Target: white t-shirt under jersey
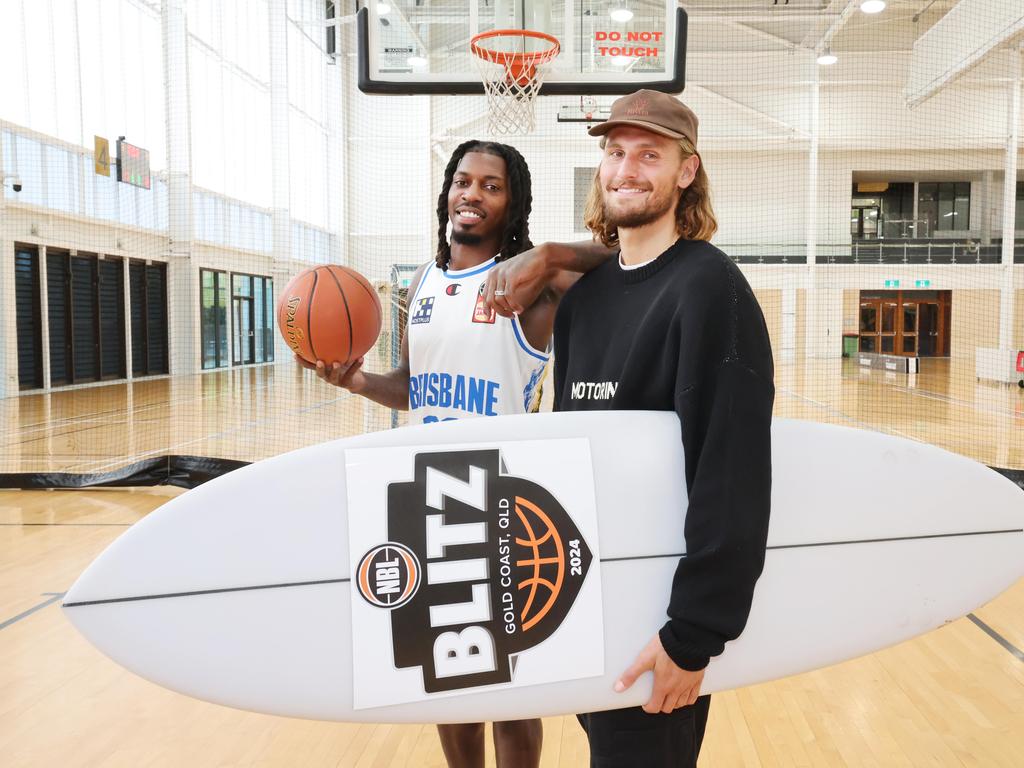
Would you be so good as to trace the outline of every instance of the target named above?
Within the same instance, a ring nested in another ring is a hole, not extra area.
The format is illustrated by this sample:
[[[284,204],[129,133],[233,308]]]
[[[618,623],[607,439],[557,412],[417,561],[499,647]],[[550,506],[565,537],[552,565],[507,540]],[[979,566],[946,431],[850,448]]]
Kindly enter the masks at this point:
[[[483,264],[461,271],[443,271],[433,264],[427,269],[409,305],[408,333],[410,368],[409,398],[411,423],[424,423],[482,416],[519,414],[535,410],[550,354],[534,348],[528,343],[518,318],[504,318],[484,309],[481,293],[489,272],[497,263],[492,259]]]

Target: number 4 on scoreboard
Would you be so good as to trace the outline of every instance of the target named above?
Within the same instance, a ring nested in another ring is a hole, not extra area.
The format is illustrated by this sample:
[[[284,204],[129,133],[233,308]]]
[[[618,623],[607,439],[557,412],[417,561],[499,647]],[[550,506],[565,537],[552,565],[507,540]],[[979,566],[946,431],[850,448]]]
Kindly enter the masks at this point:
[[[107,139],[99,136],[94,136],[94,165],[95,173],[99,175],[110,176],[109,143]]]

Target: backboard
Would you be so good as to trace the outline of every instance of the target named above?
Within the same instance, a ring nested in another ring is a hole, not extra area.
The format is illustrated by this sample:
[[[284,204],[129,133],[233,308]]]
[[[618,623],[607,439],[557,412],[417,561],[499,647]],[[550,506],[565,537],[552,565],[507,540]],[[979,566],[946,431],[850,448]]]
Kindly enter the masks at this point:
[[[359,89],[368,94],[479,94],[484,92],[470,50],[470,39],[477,33],[493,29],[528,29],[556,36],[562,49],[547,69],[540,95],[622,95],[643,87],[677,94],[684,88],[687,15],[675,0],[435,0],[361,0],[358,16]]]

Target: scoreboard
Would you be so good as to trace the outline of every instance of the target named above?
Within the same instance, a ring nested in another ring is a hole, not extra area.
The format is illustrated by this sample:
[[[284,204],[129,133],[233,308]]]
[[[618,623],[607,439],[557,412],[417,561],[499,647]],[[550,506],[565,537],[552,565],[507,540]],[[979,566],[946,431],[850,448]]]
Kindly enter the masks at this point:
[[[149,151],[130,144],[120,137],[117,142],[117,177],[119,181],[148,189],[151,187],[149,156]]]

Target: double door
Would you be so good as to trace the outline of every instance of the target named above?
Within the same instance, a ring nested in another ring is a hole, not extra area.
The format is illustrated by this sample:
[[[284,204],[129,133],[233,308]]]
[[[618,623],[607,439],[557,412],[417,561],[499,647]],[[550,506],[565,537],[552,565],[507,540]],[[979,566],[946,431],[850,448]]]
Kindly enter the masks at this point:
[[[949,356],[950,300],[949,291],[890,291],[876,294],[861,292],[859,312],[859,348],[861,352],[920,357]]]

